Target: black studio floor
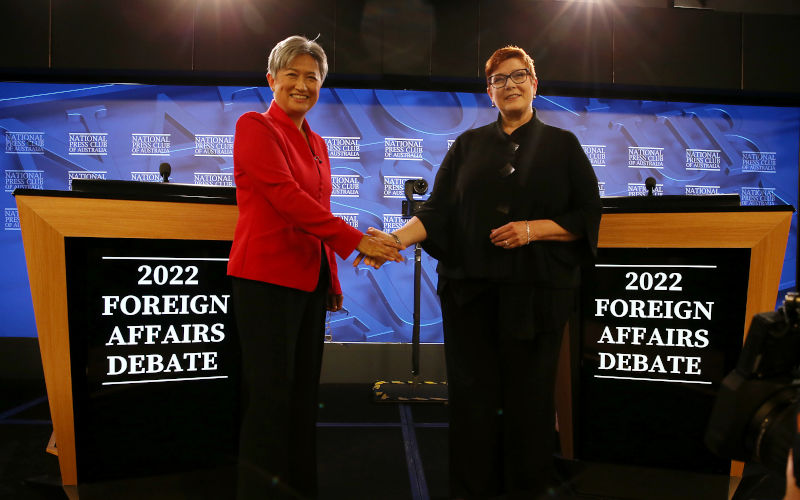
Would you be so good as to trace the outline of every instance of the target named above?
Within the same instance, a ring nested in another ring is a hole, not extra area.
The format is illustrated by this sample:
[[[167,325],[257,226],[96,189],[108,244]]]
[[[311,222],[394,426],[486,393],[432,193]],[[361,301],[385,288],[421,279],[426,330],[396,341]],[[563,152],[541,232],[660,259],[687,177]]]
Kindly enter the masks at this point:
[[[369,385],[341,385],[325,384],[321,389],[318,437],[320,500],[438,500],[447,498],[447,408],[439,403],[374,403]],[[53,500],[76,499],[87,500],[166,499],[206,499],[224,500],[231,497],[221,485],[230,484],[233,471],[225,468],[172,477],[168,476],[83,485],[76,491],[65,492],[61,486],[57,458],[44,452],[52,430],[43,381],[3,381],[0,385],[0,500]],[[776,500],[782,497],[782,485],[778,478],[765,478],[762,472],[749,473],[747,469],[735,500]],[[566,500],[612,500],[631,497],[578,493],[569,489],[550,497]]]

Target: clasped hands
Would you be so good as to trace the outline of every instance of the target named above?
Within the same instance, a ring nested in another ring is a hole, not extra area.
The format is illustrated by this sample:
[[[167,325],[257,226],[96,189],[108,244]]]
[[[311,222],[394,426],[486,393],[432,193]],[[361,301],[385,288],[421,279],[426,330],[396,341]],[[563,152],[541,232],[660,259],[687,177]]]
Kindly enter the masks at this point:
[[[522,220],[508,223],[490,231],[490,240],[493,245],[507,249],[517,248],[529,244],[534,238],[530,222]],[[396,258],[390,258],[384,254],[372,254],[359,248],[359,254],[354,261],[353,266],[357,266],[362,262],[378,270],[388,259],[398,262],[404,260],[398,253]],[[395,253],[406,248],[406,245],[398,244],[394,235],[369,227],[364,238],[372,237],[380,241],[386,248],[393,249]]]
[[[373,228],[369,228],[366,234],[362,238],[356,249],[359,253],[354,262],[353,266],[356,266],[363,260],[365,264],[369,265],[377,269],[386,261],[401,262],[405,259],[398,252],[405,248],[399,245],[391,235]]]
[[[395,253],[392,255],[371,254],[367,249],[362,249],[360,244],[357,248],[359,254],[355,259],[353,263],[353,267],[357,267],[361,262],[378,270],[386,261],[402,262],[405,259],[399,254],[399,250],[404,250],[406,246],[398,244],[394,236],[386,232],[370,227],[362,240],[362,244],[366,238],[371,238],[387,250],[391,250]]]

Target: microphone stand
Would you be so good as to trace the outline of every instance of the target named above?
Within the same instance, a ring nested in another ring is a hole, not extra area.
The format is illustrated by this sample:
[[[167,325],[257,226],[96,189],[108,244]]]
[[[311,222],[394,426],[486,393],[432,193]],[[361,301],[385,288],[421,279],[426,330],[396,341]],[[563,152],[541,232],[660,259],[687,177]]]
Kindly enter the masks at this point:
[[[420,325],[421,321],[420,312],[420,303],[421,263],[422,250],[420,243],[416,243],[414,253],[414,274],[413,291],[414,295],[413,308],[412,346],[412,375],[416,384],[420,369],[419,353],[420,349]]]
[[[422,247],[420,243],[416,243],[414,248],[413,315],[412,337],[411,342],[412,365],[411,370],[412,378],[409,382],[393,381],[377,381],[373,387],[374,401],[379,402],[402,403],[419,403],[423,402],[444,403],[448,400],[447,382],[420,381],[420,350],[421,302]]]
[[[407,382],[395,381],[378,381],[373,386],[373,394],[375,402],[392,402],[396,403],[423,402],[443,403],[448,400],[447,382],[420,381],[420,351],[421,303],[422,248],[420,243],[416,243],[414,249],[413,310],[413,320],[411,346],[412,361],[411,374],[413,379]],[[404,214],[408,212],[409,219],[414,209],[407,206],[404,201]]]

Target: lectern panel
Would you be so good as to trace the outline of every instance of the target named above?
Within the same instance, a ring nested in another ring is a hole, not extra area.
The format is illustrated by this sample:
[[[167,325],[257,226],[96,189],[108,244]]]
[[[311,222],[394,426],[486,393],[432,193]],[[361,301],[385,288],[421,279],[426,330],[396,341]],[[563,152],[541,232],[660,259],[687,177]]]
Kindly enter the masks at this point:
[[[236,434],[238,430],[238,347],[226,268],[230,242],[67,237],[65,243],[68,297],[70,348],[78,482],[156,474],[231,463],[236,455]]]
[[[750,249],[643,249],[601,248],[594,271],[585,276],[582,297],[581,368],[576,457],[588,461],[666,468],[727,475],[731,462],[712,455],[702,441],[720,381],[735,366],[741,347],[751,253]]]

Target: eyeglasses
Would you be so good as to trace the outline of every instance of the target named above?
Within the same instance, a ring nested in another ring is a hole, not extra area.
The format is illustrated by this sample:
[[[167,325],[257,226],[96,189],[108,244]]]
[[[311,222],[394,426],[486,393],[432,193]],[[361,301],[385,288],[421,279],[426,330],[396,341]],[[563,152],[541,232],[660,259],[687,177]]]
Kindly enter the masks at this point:
[[[509,78],[516,84],[521,84],[526,81],[530,72],[528,69],[520,69],[508,74],[499,74],[491,75],[488,79],[488,83],[495,88],[501,88],[505,87]]]

